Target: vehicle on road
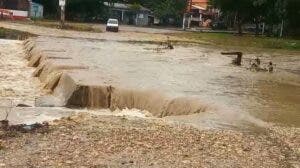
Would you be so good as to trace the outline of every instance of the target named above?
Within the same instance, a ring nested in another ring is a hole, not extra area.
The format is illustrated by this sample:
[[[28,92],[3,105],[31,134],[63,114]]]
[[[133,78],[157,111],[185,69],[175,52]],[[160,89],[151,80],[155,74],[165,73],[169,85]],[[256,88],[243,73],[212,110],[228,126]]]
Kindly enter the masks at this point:
[[[110,31],[117,32],[119,31],[119,27],[118,20],[116,19],[110,19],[107,21],[106,30],[106,31]]]
[[[226,30],[227,28],[227,27],[224,21],[216,21],[212,23],[212,29],[215,30]]]

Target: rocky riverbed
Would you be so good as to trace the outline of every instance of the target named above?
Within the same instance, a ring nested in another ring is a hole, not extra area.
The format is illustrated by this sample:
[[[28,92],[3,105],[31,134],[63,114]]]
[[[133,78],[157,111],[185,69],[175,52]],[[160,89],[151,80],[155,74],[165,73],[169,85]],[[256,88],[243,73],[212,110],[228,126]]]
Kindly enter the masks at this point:
[[[17,132],[7,135],[2,129],[0,132],[1,141],[0,156],[1,161],[0,166],[5,167],[273,167],[295,167],[299,166],[299,148],[300,130],[296,128],[271,128],[259,133],[254,133],[225,130],[199,130],[186,125],[176,124],[167,124],[158,119],[145,119],[129,117],[96,116],[84,113],[51,122],[49,127],[30,133],[23,133]]]

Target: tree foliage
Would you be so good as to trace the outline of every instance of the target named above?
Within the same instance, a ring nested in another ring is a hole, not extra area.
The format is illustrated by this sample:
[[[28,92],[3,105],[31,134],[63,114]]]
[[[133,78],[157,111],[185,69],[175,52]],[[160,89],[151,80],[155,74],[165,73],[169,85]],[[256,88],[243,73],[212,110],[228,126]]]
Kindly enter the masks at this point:
[[[106,18],[108,14],[107,7],[103,6],[103,2],[107,2],[112,4],[117,2],[124,3],[128,3],[133,4],[132,8],[138,9],[141,5],[148,8],[153,11],[155,16],[163,20],[167,20],[168,18],[172,18],[179,21],[182,16],[184,10],[186,6],[186,0],[67,0],[67,19],[81,18],[82,20],[93,19]],[[45,17],[56,17],[60,15],[58,15],[59,9],[58,4],[58,0],[33,0],[36,2],[43,4],[45,9]]]
[[[237,22],[239,29],[240,34],[242,30],[241,28],[243,23],[254,23],[257,25],[262,22],[267,24],[270,28],[270,32],[273,32],[273,26],[281,24],[284,20],[285,26],[289,30],[295,30],[300,29],[299,21],[295,21],[300,18],[300,0],[238,0],[240,1],[234,0],[211,0],[212,5],[220,9],[224,14],[229,16],[231,13],[231,17],[234,16]]]

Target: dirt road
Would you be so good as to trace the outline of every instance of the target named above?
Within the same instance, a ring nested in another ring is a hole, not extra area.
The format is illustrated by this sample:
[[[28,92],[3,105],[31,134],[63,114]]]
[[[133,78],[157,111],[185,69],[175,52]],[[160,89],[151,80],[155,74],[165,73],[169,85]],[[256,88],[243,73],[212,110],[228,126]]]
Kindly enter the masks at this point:
[[[39,27],[37,26],[24,24],[7,22],[0,22],[0,27],[1,27],[18,30],[27,32],[38,35],[48,36],[61,37],[65,37],[83,39],[100,39],[104,40],[123,41],[138,41],[142,39],[142,41],[164,41],[168,38],[167,37],[166,35],[159,34],[161,33],[165,34],[166,33],[171,33],[174,31],[170,31],[155,29],[153,29],[157,31],[153,31],[152,29],[142,29],[145,31],[127,31],[125,30],[118,33],[100,33],[84,32],[80,32],[67,30],[63,30],[44,27]],[[176,40],[176,38],[173,39]]]

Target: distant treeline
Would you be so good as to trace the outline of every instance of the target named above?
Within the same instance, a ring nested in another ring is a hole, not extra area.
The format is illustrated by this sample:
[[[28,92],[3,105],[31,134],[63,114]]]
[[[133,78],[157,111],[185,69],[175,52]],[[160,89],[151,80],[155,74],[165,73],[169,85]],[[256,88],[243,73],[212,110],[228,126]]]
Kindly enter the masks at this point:
[[[228,25],[236,26],[237,30],[242,34],[242,26],[247,23],[256,24],[256,31],[258,34],[261,28],[260,25],[265,22],[265,26],[267,35],[278,35],[282,34],[289,35],[296,37],[300,37],[300,0],[211,0],[211,4],[217,8],[221,9],[222,17]]]
[[[71,20],[82,21],[89,21],[93,22],[100,21],[105,21],[109,16],[109,10],[104,6],[103,2],[113,2],[128,3],[133,4],[137,7],[141,5],[153,11],[156,17],[160,18],[162,21],[162,23],[167,23],[169,18],[175,19],[175,24],[180,24],[181,22],[182,15],[186,6],[186,0],[126,0],[71,0],[67,0],[66,15],[67,19]],[[59,13],[58,0],[32,0],[35,2],[40,3],[44,5],[44,14],[46,18],[59,18]]]
[[[243,24],[255,24],[257,33],[261,32],[261,26],[263,22],[265,26],[265,33],[268,35],[281,35],[281,26],[283,35],[290,35],[296,37],[300,37],[300,0],[210,0],[211,5],[221,10],[221,20],[225,22],[227,27],[232,27],[237,29],[241,34],[243,29]],[[67,0],[66,14],[67,20],[97,22],[102,21],[104,22],[110,15],[108,8],[104,6],[103,2],[117,2],[134,4],[135,8],[141,5],[152,10],[155,16],[160,19],[162,24],[166,24],[169,23],[170,18],[174,20],[174,23],[178,26],[182,24],[181,20],[188,0]],[[59,18],[59,13],[58,0],[32,0],[44,5],[44,14],[46,18]]]

